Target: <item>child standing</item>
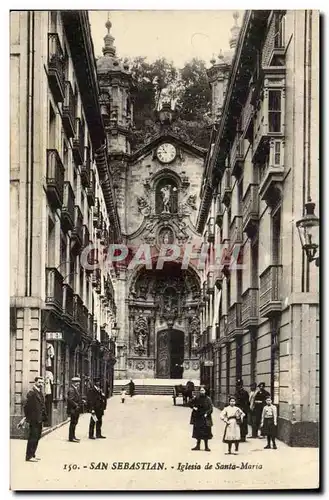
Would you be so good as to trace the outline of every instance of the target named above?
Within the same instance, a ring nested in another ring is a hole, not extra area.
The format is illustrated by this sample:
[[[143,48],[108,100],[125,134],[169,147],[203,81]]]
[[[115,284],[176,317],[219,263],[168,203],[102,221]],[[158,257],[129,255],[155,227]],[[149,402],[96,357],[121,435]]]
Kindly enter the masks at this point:
[[[124,403],[125,401],[126,392],[125,388],[122,388],[121,393],[121,402]]]
[[[271,397],[266,397],[266,404],[263,409],[262,413],[261,422],[261,427],[263,431],[263,435],[267,436],[267,444],[264,449],[271,449],[271,439],[273,444],[273,449],[277,449],[276,443],[275,441],[277,425],[277,410],[276,406],[272,404]]]
[[[235,454],[238,452],[239,444],[241,437],[240,425],[243,419],[246,415],[240,408],[236,406],[236,401],[235,397],[230,397],[228,406],[224,408],[220,415],[220,417],[226,424],[223,437],[223,442],[228,443],[228,454],[231,454],[232,444],[235,443]]]

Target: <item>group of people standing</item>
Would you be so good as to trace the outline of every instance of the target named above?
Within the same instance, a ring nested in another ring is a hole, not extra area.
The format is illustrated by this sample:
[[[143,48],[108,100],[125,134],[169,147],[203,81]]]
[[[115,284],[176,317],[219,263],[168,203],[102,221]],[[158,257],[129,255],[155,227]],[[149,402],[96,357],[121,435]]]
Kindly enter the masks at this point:
[[[267,444],[264,449],[271,449],[271,441],[274,449],[276,449],[277,409],[272,403],[271,397],[263,382],[258,385],[252,383],[249,394],[244,388],[242,380],[238,380],[236,386],[236,391],[235,395],[230,397],[228,404],[221,412],[220,417],[226,424],[224,429],[223,442],[228,443],[228,454],[232,454],[232,447],[234,443],[235,453],[239,451],[239,442],[246,442],[246,437],[251,438],[257,438],[259,430],[262,436],[267,436]],[[202,439],[205,444],[205,451],[210,451],[208,441],[213,437],[212,432],[213,420],[212,422],[213,405],[210,397],[206,395],[205,387],[201,385],[199,395],[195,397],[188,403],[192,410],[190,422],[193,426],[193,432],[192,437],[197,440],[196,446],[192,450],[199,450]],[[251,436],[247,436],[248,432],[248,419],[252,430]]]
[[[107,399],[101,388],[99,378],[95,378],[93,384],[90,383],[87,392],[87,402],[82,398],[80,386],[82,380],[78,377],[73,377],[71,381],[72,382],[67,395],[67,413],[70,418],[68,441],[79,444],[80,440],[76,436],[76,428],[81,414],[85,405],[90,413],[89,432],[89,439],[105,439],[101,432],[102,426],[102,420],[107,404]],[[36,452],[42,432],[42,424],[47,421],[47,415],[45,401],[43,393],[44,381],[43,377],[36,377],[33,388],[27,394],[26,401],[24,405],[24,420],[28,425],[28,438],[26,450],[26,461],[33,462],[40,460],[36,456]]]

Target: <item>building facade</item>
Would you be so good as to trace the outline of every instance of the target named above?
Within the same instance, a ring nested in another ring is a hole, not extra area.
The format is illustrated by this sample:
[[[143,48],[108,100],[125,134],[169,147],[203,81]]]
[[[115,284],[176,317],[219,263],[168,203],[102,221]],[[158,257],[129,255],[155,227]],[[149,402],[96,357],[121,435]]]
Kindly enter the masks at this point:
[[[253,382],[264,382],[278,408],[278,437],[293,446],[312,446],[318,444],[319,402],[319,326],[318,267],[308,262],[300,244],[296,223],[303,213],[305,204],[310,198],[319,205],[319,12],[301,11],[247,11],[243,20],[227,85],[220,118],[214,128],[211,147],[207,157],[197,227],[219,259],[216,266],[208,268],[203,290],[202,329],[199,351],[201,362],[201,376],[211,387],[216,405],[223,406],[235,389],[236,380],[242,378],[246,388]]]
[[[90,271],[83,261],[83,254],[90,264],[97,259],[98,249],[112,241],[120,241],[121,235],[106,151],[106,138],[99,101],[99,91],[88,14],[82,11],[11,11],[11,145],[10,190],[11,209],[10,228],[11,249],[10,308],[10,334],[11,428],[13,436],[18,433],[16,426],[21,417],[24,398],[36,375],[44,375],[46,382],[45,390],[49,427],[66,419],[65,400],[71,377],[78,375],[82,378],[82,392],[85,392],[87,380],[96,376],[101,377],[104,390],[111,393],[115,360],[115,330],[117,310],[115,292],[116,274],[110,270],[98,269]],[[94,251],[83,251],[93,244]]]

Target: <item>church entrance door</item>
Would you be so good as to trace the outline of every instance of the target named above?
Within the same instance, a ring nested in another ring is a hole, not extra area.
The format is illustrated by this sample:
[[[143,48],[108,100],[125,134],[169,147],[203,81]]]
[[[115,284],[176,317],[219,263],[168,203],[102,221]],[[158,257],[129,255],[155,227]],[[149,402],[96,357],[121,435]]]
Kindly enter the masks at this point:
[[[158,332],[157,339],[157,378],[170,378],[177,379],[183,377],[184,345],[184,334],[181,330],[168,329]]]

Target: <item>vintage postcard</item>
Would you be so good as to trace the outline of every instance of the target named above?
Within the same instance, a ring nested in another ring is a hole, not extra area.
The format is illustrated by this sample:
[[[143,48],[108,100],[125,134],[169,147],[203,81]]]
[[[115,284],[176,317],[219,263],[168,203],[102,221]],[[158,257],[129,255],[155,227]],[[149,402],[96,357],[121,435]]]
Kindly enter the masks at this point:
[[[125,10],[52,10],[18,11],[10,11],[10,370],[11,490],[228,490],[317,489],[319,485],[319,266],[319,12],[314,10]]]

